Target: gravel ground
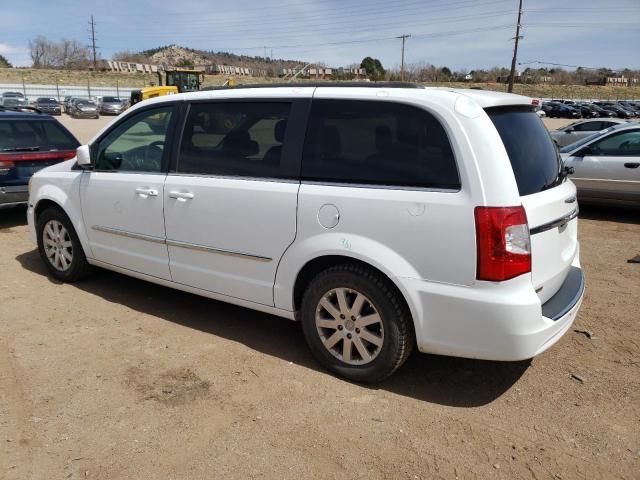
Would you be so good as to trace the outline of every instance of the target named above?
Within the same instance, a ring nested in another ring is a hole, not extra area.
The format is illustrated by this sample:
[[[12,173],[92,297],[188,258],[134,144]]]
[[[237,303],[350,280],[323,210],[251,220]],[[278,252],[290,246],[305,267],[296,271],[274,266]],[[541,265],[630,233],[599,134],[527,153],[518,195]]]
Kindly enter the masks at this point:
[[[22,209],[0,210],[0,268],[3,287],[0,291],[0,479],[47,479],[364,478],[415,479],[452,478],[555,479],[640,478],[640,265],[626,262],[640,252],[640,218],[637,211],[584,208],[579,221],[583,265],[587,279],[587,294],[573,329],[552,349],[530,362],[505,363],[477,361],[417,354],[390,380],[372,387],[353,384],[331,376],[317,366],[306,346],[299,326],[293,322],[161,287],[103,270],[78,285],[60,284],[50,278],[29,239]],[[86,141],[103,119],[71,121],[73,132]]]

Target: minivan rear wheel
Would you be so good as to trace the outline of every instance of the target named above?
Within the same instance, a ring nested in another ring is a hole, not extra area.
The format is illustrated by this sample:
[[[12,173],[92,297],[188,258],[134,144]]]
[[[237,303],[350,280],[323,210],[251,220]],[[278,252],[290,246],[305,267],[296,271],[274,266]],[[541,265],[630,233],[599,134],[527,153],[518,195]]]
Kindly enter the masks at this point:
[[[406,361],[415,344],[415,334],[409,311],[401,295],[388,279],[375,270],[355,264],[345,264],[330,268],[318,274],[311,282],[303,295],[301,313],[303,332],[313,354],[324,367],[341,376],[357,382],[378,382],[392,374]]]

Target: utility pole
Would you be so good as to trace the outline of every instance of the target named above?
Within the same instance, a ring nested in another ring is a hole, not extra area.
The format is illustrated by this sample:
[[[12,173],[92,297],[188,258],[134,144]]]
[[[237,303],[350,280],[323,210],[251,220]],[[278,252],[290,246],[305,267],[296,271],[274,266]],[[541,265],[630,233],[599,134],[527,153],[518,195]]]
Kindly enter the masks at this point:
[[[91,19],[89,23],[91,28],[91,45],[93,61],[93,65],[94,71],[97,71],[97,52],[96,54],[97,47],[95,41],[95,24],[93,15],[91,15]]]
[[[411,37],[411,35],[404,34],[395,38],[403,40],[402,41],[402,45],[401,64],[401,81],[404,81],[404,61],[405,43],[406,39]]]
[[[514,51],[511,66],[508,85],[508,91],[510,94],[513,90],[513,86],[515,75],[516,63],[518,46],[519,40],[523,37],[520,34],[521,21],[522,9],[522,0],[519,0],[519,5],[517,21],[514,47]]]

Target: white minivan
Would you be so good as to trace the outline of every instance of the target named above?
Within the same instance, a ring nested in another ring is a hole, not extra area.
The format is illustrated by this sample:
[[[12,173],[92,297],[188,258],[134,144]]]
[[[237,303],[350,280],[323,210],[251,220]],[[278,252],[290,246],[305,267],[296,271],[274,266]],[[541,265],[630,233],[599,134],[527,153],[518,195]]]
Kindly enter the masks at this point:
[[[333,85],[328,83],[222,89],[162,97],[137,104],[103,130],[71,160],[36,173],[31,182],[28,217],[32,238],[51,274],[63,281],[78,281],[97,266],[170,287],[300,321],[309,347],[322,366],[354,381],[375,382],[392,374],[417,346],[420,352],[493,360],[529,359],[553,345],[570,328],[582,301],[585,284],[579,262],[576,192],[554,144],[527,97],[483,91],[422,88],[406,84]]]

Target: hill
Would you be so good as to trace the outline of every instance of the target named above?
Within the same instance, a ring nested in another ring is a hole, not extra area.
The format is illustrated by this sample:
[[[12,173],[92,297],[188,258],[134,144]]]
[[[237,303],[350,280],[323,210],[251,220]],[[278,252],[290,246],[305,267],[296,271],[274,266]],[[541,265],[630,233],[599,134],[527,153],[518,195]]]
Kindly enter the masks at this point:
[[[159,64],[170,67],[204,65],[228,65],[240,67],[248,67],[263,72],[265,76],[276,76],[281,69],[298,67],[309,62],[305,60],[285,59],[233,54],[228,52],[198,50],[175,45],[168,45],[138,52],[119,52],[114,55],[114,60],[142,63]]]

